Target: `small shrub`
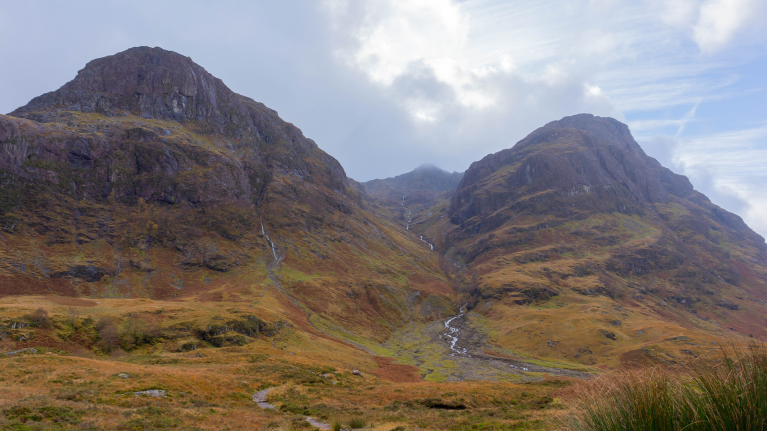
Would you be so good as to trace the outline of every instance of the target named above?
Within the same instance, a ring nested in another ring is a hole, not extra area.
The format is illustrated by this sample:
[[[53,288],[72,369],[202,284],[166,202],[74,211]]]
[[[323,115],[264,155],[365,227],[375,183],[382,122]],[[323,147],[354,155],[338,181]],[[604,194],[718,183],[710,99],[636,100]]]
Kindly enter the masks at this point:
[[[358,416],[357,416],[350,418],[348,422],[349,427],[353,429],[358,429],[363,428],[367,425],[367,421],[362,417]]]
[[[77,330],[77,325],[76,327],[78,316],[79,318],[80,311],[78,308],[71,306],[68,309],[67,315],[69,322],[73,329]]]
[[[192,351],[197,349],[199,345],[199,343],[195,342],[188,342],[183,344],[182,343],[180,350],[186,352]]]
[[[120,337],[116,326],[111,318],[105,317],[99,320],[96,327],[98,334],[98,339],[97,346],[106,352],[112,352],[120,346]]]
[[[30,314],[29,319],[31,323],[35,326],[40,328],[44,328],[48,326],[49,320],[49,313],[45,309],[41,307],[36,310]]]
[[[133,315],[124,321],[122,327],[122,332],[120,338],[123,349],[127,350],[131,350],[142,345],[146,345],[153,344],[162,337],[161,325],[163,320],[162,316],[152,315],[144,317]]]

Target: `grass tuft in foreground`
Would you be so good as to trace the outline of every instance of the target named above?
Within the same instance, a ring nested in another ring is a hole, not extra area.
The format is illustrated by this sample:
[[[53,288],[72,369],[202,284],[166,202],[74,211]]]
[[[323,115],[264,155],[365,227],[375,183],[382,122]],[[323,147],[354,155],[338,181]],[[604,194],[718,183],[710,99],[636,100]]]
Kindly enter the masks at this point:
[[[676,371],[655,368],[606,376],[581,388],[572,401],[575,413],[563,420],[565,429],[576,431],[636,431],[645,430],[662,431],[681,430],[690,431],[767,430],[767,350],[764,344],[752,344],[745,350],[735,348],[723,349],[724,357],[721,363],[717,365],[694,363]]]

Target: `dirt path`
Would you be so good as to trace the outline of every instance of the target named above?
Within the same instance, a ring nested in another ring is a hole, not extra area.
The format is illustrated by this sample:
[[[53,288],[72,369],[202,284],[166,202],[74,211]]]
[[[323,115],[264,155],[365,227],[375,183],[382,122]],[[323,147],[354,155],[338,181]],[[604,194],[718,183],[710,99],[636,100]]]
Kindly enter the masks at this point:
[[[257,403],[258,407],[265,409],[272,409],[276,410],[276,407],[266,401],[266,398],[271,391],[276,388],[270,388],[257,392],[252,396],[253,401]],[[322,430],[330,430],[330,425],[326,423],[322,422],[311,417],[306,417],[305,421],[311,425]]]
[[[271,390],[275,388],[269,388],[264,390],[257,392],[252,396],[253,401],[257,403],[258,406],[263,409],[275,409],[275,406],[271,405],[270,403],[266,402],[266,398]]]

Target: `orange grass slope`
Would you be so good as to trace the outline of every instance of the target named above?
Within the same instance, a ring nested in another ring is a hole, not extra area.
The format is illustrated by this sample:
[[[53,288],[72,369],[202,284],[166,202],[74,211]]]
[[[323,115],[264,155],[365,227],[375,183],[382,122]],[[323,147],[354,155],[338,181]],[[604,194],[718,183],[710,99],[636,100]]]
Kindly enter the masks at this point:
[[[376,429],[389,430],[398,427],[439,430],[472,427],[546,429],[545,418],[563,407],[550,393],[570,383],[551,379],[537,383],[454,382],[439,384],[421,381],[415,367],[393,364],[389,358],[375,357],[358,348],[299,325],[282,326],[276,333],[259,333],[244,344],[216,348],[200,340],[193,349],[186,349],[192,330],[254,314],[271,323],[289,314],[293,303],[271,295],[272,288],[254,304],[223,300],[202,302],[195,298],[151,299],[90,299],[26,295],[0,298],[1,328],[15,327],[11,322],[29,322],[27,317],[41,307],[49,312],[45,327],[31,326],[8,330],[13,337],[23,332],[28,338],[1,342],[2,352],[34,347],[36,352],[0,356],[0,427],[59,429],[222,429],[235,426],[245,429],[270,429],[289,424],[301,429],[307,415],[328,423],[360,416]],[[95,332],[97,322],[107,319],[117,322],[122,336],[128,328],[125,324],[135,319],[160,319],[161,339],[105,354]],[[250,397],[264,388],[274,388],[267,398],[278,410],[260,410]],[[145,390],[163,390],[165,396],[157,398],[133,394]],[[351,374],[354,369],[362,371],[362,375]]]

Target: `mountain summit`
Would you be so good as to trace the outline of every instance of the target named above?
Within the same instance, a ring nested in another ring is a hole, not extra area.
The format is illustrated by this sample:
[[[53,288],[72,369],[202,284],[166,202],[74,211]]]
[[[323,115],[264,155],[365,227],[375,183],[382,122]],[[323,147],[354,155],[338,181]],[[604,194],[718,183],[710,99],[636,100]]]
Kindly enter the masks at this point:
[[[258,133],[250,122],[247,104],[250,100],[234,93],[219,79],[214,77],[190,58],[161,48],[135,47],[114,55],[90,61],[74,79],[57,90],[35,98],[26,106],[16,110],[10,115],[19,116],[38,111],[62,110],[98,113],[108,116],[135,115],[139,117],[182,122],[195,121],[217,126],[215,131],[221,134],[226,133],[226,126],[239,123],[238,133]]]
[[[215,149],[217,161],[208,160],[206,164],[220,165],[204,177],[212,184],[225,185],[217,191],[208,190],[193,196],[178,189],[185,189],[186,182],[173,175],[166,176],[168,180],[156,185],[139,184],[139,193],[144,200],[175,199],[214,201],[221,197],[259,201],[266,183],[275,171],[294,172],[309,181],[333,190],[345,192],[348,181],[341,165],[317,147],[314,142],[304,137],[299,129],[281,120],[276,112],[249,98],[234,93],[219,79],[214,77],[187,57],[160,48],[138,47],[89,62],[74,79],[57,90],[35,98],[28,104],[8,114],[42,123],[62,123],[74,128],[97,115],[114,118],[109,124],[132,117],[180,123],[189,134],[180,133],[179,125],[164,129],[146,120],[141,127],[128,128],[94,127],[80,128],[81,132],[97,133],[88,139],[114,140],[114,132],[124,132],[124,138],[154,147],[154,143],[185,141],[194,145]],[[132,151],[140,172],[174,172],[202,161],[189,159],[204,155],[199,152],[177,151],[163,144],[160,153]],[[110,180],[109,163],[97,167],[93,157],[100,158],[99,151],[110,146],[101,144],[80,148],[81,144],[69,143],[64,158],[76,160],[80,168],[97,168],[90,176],[99,178],[98,184],[106,183],[107,194],[114,189],[118,198],[133,193],[118,187]]]
[[[450,173],[432,164],[422,164],[413,171],[390,178],[373,180],[363,183],[367,193],[377,199],[386,201],[391,203],[397,201],[417,203],[432,202],[439,193],[454,190],[464,174],[456,172]]]

